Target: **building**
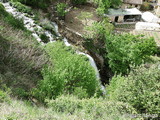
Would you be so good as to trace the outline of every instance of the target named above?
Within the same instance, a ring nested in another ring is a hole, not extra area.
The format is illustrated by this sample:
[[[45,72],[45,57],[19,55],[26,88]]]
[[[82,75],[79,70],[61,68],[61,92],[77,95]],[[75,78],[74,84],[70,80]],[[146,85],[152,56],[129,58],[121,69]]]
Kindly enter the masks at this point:
[[[129,9],[110,9],[108,10],[108,14],[105,15],[108,17],[109,17],[111,23],[112,22],[122,23],[127,22],[136,22],[141,21],[141,19],[142,13],[136,8],[133,8]]]

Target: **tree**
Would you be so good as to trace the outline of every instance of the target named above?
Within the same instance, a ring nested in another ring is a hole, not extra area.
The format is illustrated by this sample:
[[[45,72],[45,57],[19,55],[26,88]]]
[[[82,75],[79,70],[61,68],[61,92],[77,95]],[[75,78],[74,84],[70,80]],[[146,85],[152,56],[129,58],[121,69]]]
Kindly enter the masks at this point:
[[[134,65],[137,66],[148,60],[149,56],[154,54],[155,53],[157,49],[156,44],[153,38],[145,38],[141,35],[135,36],[131,34],[127,34],[117,35],[111,34],[113,35],[106,35],[106,49],[108,53],[106,56],[109,60],[109,65],[113,72],[121,73],[126,74],[129,69],[130,69],[130,65]]]
[[[160,74],[160,70],[158,67],[160,63],[155,61],[156,63],[148,65],[142,65],[132,70],[127,77],[121,76],[120,75],[113,77],[111,81],[109,87],[108,85],[107,90],[109,95],[108,96],[110,100],[119,101],[123,102],[128,103],[134,107],[135,108],[136,108],[139,113],[150,114],[154,114],[158,117],[159,114],[160,116],[160,99],[159,101],[160,95]]]
[[[68,6],[64,3],[58,3],[56,7],[57,12],[58,16],[62,19],[65,19],[65,16],[67,12],[66,13],[65,8]]]
[[[108,9],[111,7],[116,8],[123,2],[120,0],[94,0],[94,2],[98,5],[97,12],[98,15],[103,15],[103,14],[108,12]]]

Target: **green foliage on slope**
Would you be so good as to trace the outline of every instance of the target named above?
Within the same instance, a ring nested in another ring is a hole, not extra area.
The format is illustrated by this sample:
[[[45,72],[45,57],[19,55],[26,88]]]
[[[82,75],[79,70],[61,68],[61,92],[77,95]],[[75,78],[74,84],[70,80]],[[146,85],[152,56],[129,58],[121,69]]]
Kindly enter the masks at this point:
[[[0,81],[8,86],[14,94],[22,96],[23,92],[21,90],[29,92],[29,90],[35,86],[37,81],[41,79],[41,70],[43,67],[48,61],[48,59],[45,53],[38,43],[28,32],[20,30],[14,27],[8,23],[9,22],[4,20],[5,16],[1,16],[3,17],[0,17],[0,77]]]
[[[154,54],[155,52],[156,54],[157,47],[155,42],[153,38],[145,38],[142,36],[135,36],[131,34],[123,34],[121,35],[106,35],[106,47],[107,53],[108,51],[107,57],[109,60],[109,65],[111,68],[113,72],[121,73],[126,74],[128,69],[130,69],[130,65],[134,65],[136,66],[142,64],[142,63],[147,61],[149,56]]]
[[[107,13],[109,8],[111,7],[115,8],[119,7],[122,3],[122,1],[120,0],[94,0],[94,1],[98,6],[97,10],[96,10],[98,15],[104,16],[102,15],[105,13]]]
[[[25,28],[22,20],[18,19],[17,19],[7,12],[6,11],[3,5],[0,3],[0,15],[1,19],[2,19],[6,22],[11,25],[15,28],[23,30],[26,30],[26,28]]]
[[[71,3],[74,5],[81,5],[86,3],[88,1],[86,0],[71,0]]]
[[[10,2],[11,5],[16,8],[19,12],[31,14],[32,12],[31,8],[22,4],[19,2]]]
[[[159,101],[160,95],[160,90],[159,92],[160,86],[160,64],[158,61],[158,63],[151,65],[148,64],[144,65],[141,66],[136,69],[133,69],[130,74],[126,77],[120,76],[120,75],[113,77],[111,81],[109,86],[107,88],[110,100],[115,100],[123,102],[128,103],[134,107],[135,108],[136,108],[139,113],[143,113],[160,115],[160,99]]]
[[[20,3],[28,5],[34,7],[42,9],[47,9],[48,6],[51,0],[10,0],[16,2],[20,2]]]
[[[57,43],[52,43],[48,44],[45,48],[48,54],[53,65],[47,66],[47,67],[43,69],[42,73],[43,75],[43,79],[39,84],[38,89],[34,91],[36,96],[37,95],[42,100],[44,100],[46,98],[55,98],[59,95],[66,93],[73,93],[76,88],[78,87],[82,87],[82,89],[86,90],[88,98],[94,95],[99,88],[99,82],[96,78],[94,69],[91,66],[88,60],[82,55],[77,55],[73,49],[69,47],[66,47],[63,43],[59,42],[55,42]]]
[[[76,99],[78,98],[74,96],[64,95],[66,96],[61,96],[54,100],[50,100],[46,102],[48,102],[48,106],[52,108],[53,111],[60,113],[71,114],[69,115],[77,116],[76,119],[79,120],[77,119],[95,120],[95,119],[100,120],[106,119],[106,118],[110,120],[128,120],[132,119],[128,117],[127,114],[136,114],[136,112],[134,108],[128,104],[120,102],[110,101],[100,98],[81,99]]]

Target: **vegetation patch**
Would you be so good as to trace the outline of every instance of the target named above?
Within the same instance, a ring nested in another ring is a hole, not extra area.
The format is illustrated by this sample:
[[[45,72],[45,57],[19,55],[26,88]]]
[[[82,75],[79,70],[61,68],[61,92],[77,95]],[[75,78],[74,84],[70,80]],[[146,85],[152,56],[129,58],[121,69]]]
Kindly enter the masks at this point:
[[[45,35],[47,34],[44,33],[40,35],[40,40],[41,38],[42,42],[47,43],[49,42],[49,37]]]
[[[20,2],[20,3],[28,5],[33,7],[38,8],[45,10],[46,10],[51,0],[10,0],[16,2]]]
[[[46,99],[47,98],[55,98],[60,95],[66,93],[73,93],[77,87],[82,87],[82,89],[86,90],[86,93],[88,97],[90,97],[94,95],[100,87],[99,85],[99,81],[96,78],[95,72],[86,57],[79,55],[77,55],[73,49],[69,47],[66,47],[63,43],[59,42],[55,42],[57,43],[48,44],[45,48],[50,57],[50,58],[53,65],[52,67],[51,65],[44,68],[42,72],[43,76],[43,80],[39,83],[37,90],[33,91],[38,98],[42,100]]]
[[[26,28],[25,28],[22,20],[21,19],[17,19],[7,12],[6,11],[3,5],[0,3],[0,16],[3,20],[4,18],[4,21],[11,25],[15,28],[21,29],[22,30],[26,30]]]
[[[106,57],[109,59],[109,65],[111,68],[113,72],[121,73],[124,74],[128,72],[126,71],[130,69],[130,65],[134,65],[135,66],[140,65],[144,62],[148,62],[147,61],[150,56],[150,55],[154,55],[155,52],[156,54],[157,47],[155,42],[153,38],[143,38],[145,37],[141,35],[135,36],[131,34],[124,34],[120,35],[106,35],[106,49],[108,53]]]
[[[109,101],[101,98],[80,99],[78,99],[74,96],[64,95],[66,96],[61,96],[54,100],[48,100],[48,106],[51,107],[53,111],[61,113],[69,114],[73,115],[77,115],[78,118],[89,120],[94,120],[95,118],[98,120],[106,119],[106,118],[111,120],[120,119],[124,120],[128,120],[132,119],[126,114],[136,114],[136,111],[128,104],[127,104],[120,102]]]
[[[139,113],[152,114],[156,114],[157,116],[160,115],[160,100],[159,102],[160,93],[159,88],[160,90],[160,64],[158,61],[158,63],[150,65],[149,64],[143,65],[137,68],[138,69],[133,69],[129,74],[128,76],[124,77],[120,75],[113,77],[111,81],[110,80],[110,84],[107,88],[108,93],[111,100],[116,100],[131,104],[134,108],[136,108]]]
[[[20,12],[25,13],[32,14],[32,11],[30,7],[26,6],[25,5],[20,3],[21,2],[10,2],[10,4],[14,7]]]

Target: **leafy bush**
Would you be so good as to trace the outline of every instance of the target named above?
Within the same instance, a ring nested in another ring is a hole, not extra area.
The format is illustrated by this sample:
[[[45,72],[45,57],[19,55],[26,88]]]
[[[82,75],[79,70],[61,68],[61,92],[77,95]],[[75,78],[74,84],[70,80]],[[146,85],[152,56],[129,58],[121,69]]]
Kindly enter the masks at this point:
[[[109,8],[111,7],[116,8],[120,6],[122,2],[121,0],[93,0],[98,6],[97,11],[96,9],[97,13],[97,14],[102,16],[106,13],[107,13]]]
[[[5,102],[9,102],[9,97],[7,93],[7,92],[2,91],[1,89],[0,92],[0,103]]]
[[[103,54],[104,53],[105,43],[105,36],[106,34],[110,34],[111,33],[113,29],[113,25],[111,25],[108,21],[108,19],[104,19],[103,21],[99,22],[94,22],[92,25],[92,26],[84,28],[88,31],[89,31],[89,35],[87,32],[84,37],[85,37],[86,41],[85,39],[85,43],[84,43],[87,48],[92,51],[97,52],[100,54],[101,50]]]
[[[160,95],[160,90],[159,92],[160,86],[160,63],[156,63],[158,64],[148,65],[150,64],[143,65],[139,67],[136,69],[132,70],[128,77],[124,77],[119,75],[112,78],[112,79],[109,86],[107,88],[110,100],[116,100],[128,103],[132,105],[135,108],[141,113],[154,114],[159,114],[160,116],[160,99],[159,101]]]
[[[109,0],[110,4],[111,7],[115,8],[119,7],[122,3],[122,0]]]
[[[22,2],[20,3],[24,4],[35,7],[42,9],[47,9],[47,7],[49,4],[51,0],[13,0],[11,1],[18,2]]]
[[[67,114],[76,115],[81,118],[89,120],[95,120],[95,118],[99,120],[106,119],[106,118],[112,120],[118,119],[125,120],[129,120],[129,117],[125,116],[128,113],[136,114],[136,112],[130,105],[120,102],[108,101],[101,98],[97,98],[83,99],[80,100],[73,96],[61,96],[54,100],[47,100],[48,106],[52,108],[54,112],[63,113]]]
[[[153,6],[149,3],[147,2],[145,2],[141,5],[140,10],[144,11],[153,10]]]
[[[66,4],[62,3],[58,3],[56,7],[57,13],[59,17],[64,17],[66,13],[65,8],[68,6]]]
[[[75,5],[79,5],[84,4],[88,1],[86,0],[71,0],[72,4]]]
[[[97,14],[101,16],[103,16],[105,12],[106,13],[107,12],[109,7],[110,7],[110,3],[109,0],[94,0],[94,1],[97,5],[98,6],[96,10]]]
[[[21,19],[17,19],[13,16],[7,12],[6,11],[3,5],[1,3],[0,6],[0,18],[1,16],[4,20],[6,22],[11,25],[15,28],[22,29],[22,30],[26,30],[26,27],[25,29],[24,24],[22,20]]]
[[[37,96],[40,100],[44,100],[46,98],[55,98],[63,93],[72,93],[76,90],[73,90],[77,87],[82,87],[82,89],[85,89],[87,93],[87,96],[93,96],[99,88],[98,80],[96,78],[94,69],[93,69],[88,61],[84,56],[78,55],[76,54],[74,50],[73,50],[69,47],[64,46],[61,42],[57,42],[55,43],[51,43],[46,46],[46,48],[45,48],[50,57],[51,61],[53,64],[53,66],[51,66],[51,65],[43,69],[42,73],[43,75],[43,79],[39,84],[37,90],[33,91],[36,97]]]
[[[29,94],[25,89],[21,88],[14,88],[13,90],[13,94],[19,97],[20,98],[22,98],[27,99],[29,96]]]
[[[31,8],[22,4],[19,2],[10,2],[10,3],[13,7],[18,8],[16,9],[20,12],[31,14],[32,12]]]
[[[41,38],[42,42],[47,43],[49,42],[49,37],[45,35],[47,34],[42,33],[44,34],[40,34],[40,40]]]
[[[123,34],[121,35],[106,35],[106,49],[108,53],[107,56],[108,60],[109,58],[109,62],[110,68],[111,68],[113,72],[121,73],[125,74],[130,67],[130,65],[134,65],[136,66],[142,64],[142,63],[147,61],[147,58],[155,53],[157,48],[156,49],[156,44],[153,38],[145,38],[141,35],[142,36],[135,36],[131,34]]]

